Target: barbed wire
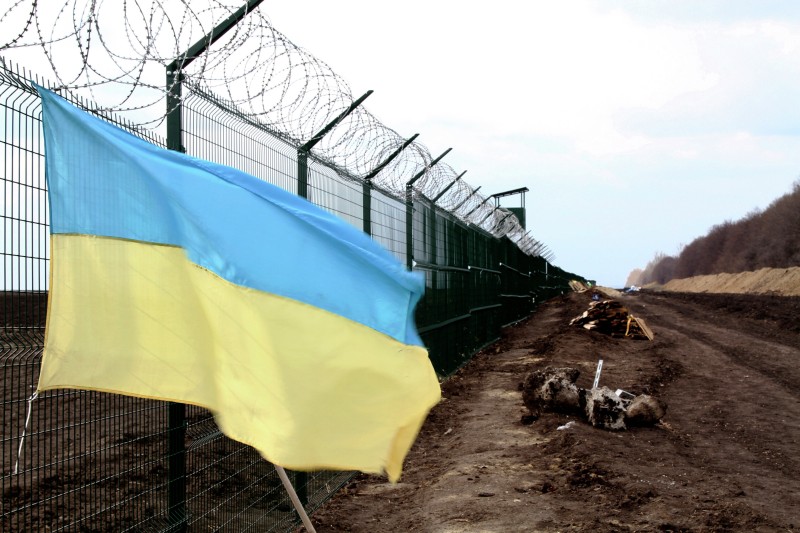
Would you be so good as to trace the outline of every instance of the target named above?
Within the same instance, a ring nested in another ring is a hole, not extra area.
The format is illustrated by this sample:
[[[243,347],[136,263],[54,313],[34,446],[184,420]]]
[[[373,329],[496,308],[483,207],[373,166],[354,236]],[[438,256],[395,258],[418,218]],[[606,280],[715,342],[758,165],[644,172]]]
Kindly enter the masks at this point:
[[[42,74],[53,77],[60,89],[96,102],[103,111],[116,112],[144,128],[156,130],[163,127],[166,115],[166,68],[183,55],[190,46],[207,37],[215,26],[244,6],[243,0],[16,0],[0,18],[0,52],[27,64],[27,57],[44,58],[51,72]],[[184,83],[195,90],[220,96],[240,112],[298,144],[306,142],[349,107],[355,99],[348,84],[325,63],[294,43],[273,27],[263,12],[256,8],[189,64],[180,64]],[[373,184],[398,195],[405,195],[407,182],[424,170],[423,176],[414,184],[413,194],[427,198],[454,215],[497,236],[510,236],[526,252],[537,256],[538,242],[527,236],[514,214],[496,206],[458,177],[458,173],[446,163],[432,164],[433,158],[425,146],[414,141],[372,178]],[[379,121],[362,105],[348,115],[314,147],[315,154],[356,177],[366,177],[405,143],[406,139]]]

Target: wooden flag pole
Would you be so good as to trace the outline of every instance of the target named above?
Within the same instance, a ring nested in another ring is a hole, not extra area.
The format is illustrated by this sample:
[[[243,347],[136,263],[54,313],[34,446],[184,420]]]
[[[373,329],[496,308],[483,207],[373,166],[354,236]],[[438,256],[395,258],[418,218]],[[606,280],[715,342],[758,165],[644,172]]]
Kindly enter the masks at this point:
[[[316,531],[312,524],[289,479],[283,467],[274,464],[274,466],[292,502],[306,529],[310,533],[316,533]]]

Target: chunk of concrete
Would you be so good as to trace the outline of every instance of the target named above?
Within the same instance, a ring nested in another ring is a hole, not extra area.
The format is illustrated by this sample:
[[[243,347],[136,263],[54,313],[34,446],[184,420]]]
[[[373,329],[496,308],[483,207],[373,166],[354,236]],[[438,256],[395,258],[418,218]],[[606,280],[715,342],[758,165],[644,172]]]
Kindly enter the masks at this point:
[[[580,374],[580,370],[573,368],[558,368],[548,367],[542,370],[533,371],[527,376],[523,384],[522,391],[523,402],[532,413],[537,414],[544,410],[566,413],[575,413],[581,411],[581,406],[579,390],[575,383]]]
[[[633,426],[647,426],[654,425],[666,415],[666,404],[657,398],[647,395],[639,395],[633,399],[627,409],[625,418],[628,425]]]
[[[595,427],[611,430],[622,430],[626,428],[625,421],[625,408],[621,399],[612,390],[607,387],[601,387],[585,391],[585,410],[588,422]]]

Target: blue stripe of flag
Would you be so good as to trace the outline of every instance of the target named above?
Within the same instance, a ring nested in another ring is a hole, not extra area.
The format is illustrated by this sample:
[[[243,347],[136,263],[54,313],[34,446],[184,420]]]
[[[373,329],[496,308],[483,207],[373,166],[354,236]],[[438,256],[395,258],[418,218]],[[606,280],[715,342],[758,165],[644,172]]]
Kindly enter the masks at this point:
[[[94,235],[183,247],[190,260],[235,284],[297,300],[349,318],[408,344],[422,345],[414,323],[413,309],[425,290],[421,276],[408,271],[392,254],[352,225],[299,197],[238,170],[157,147],[117,127],[79,110],[49,91],[39,88],[44,110],[44,120],[58,123],[58,128],[47,128],[47,182],[51,192],[51,233]]]

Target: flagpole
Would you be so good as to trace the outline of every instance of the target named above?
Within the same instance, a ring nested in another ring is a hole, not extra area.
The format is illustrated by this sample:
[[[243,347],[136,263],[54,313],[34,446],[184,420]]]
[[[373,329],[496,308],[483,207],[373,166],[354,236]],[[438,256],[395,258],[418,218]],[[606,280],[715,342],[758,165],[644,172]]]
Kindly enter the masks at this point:
[[[274,464],[274,466],[286,490],[289,495],[295,509],[300,517],[303,524],[309,533],[317,533],[296,493],[283,467]]]

